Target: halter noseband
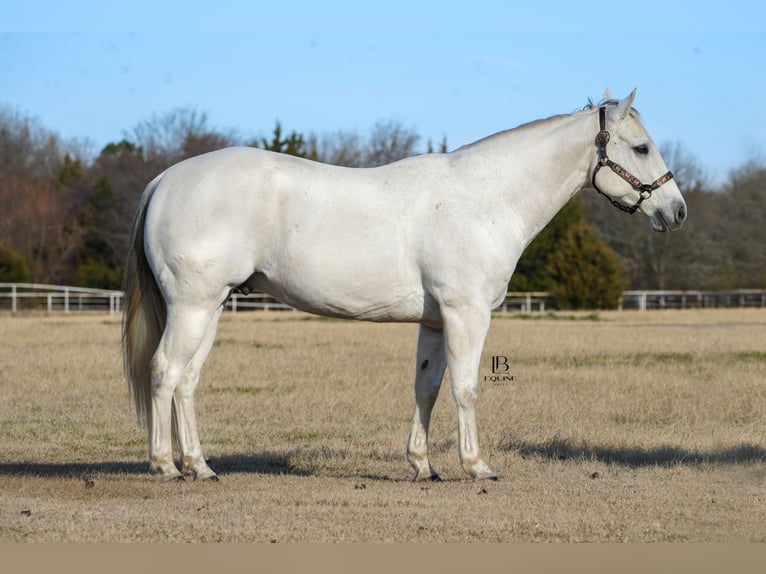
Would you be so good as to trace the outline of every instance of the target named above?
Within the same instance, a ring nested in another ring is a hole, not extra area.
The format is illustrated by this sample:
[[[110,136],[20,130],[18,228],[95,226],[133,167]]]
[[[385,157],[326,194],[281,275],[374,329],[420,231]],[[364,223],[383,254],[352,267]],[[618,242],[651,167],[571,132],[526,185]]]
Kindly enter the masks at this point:
[[[609,159],[607,155],[606,146],[610,138],[610,133],[605,129],[606,115],[606,106],[600,106],[599,111],[599,118],[600,130],[596,137],[596,144],[598,148],[598,161],[592,176],[592,187],[599,193],[603,195],[616,207],[622,211],[631,214],[635,213],[643,201],[651,197],[652,192],[673,178],[672,172],[668,171],[663,175],[650,184],[645,184],[620,165]],[[639,194],[639,198],[633,206],[627,206],[617,201],[602,191],[596,183],[596,175],[603,166],[609,167],[615,173],[630,184]]]

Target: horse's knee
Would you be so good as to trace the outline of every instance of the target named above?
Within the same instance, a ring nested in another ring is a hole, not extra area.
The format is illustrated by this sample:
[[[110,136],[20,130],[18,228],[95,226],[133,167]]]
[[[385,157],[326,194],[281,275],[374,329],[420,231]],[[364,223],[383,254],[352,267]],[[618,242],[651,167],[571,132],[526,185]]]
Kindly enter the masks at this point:
[[[477,389],[472,386],[457,386],[453,388],[453,397],[458,406],[466,408],[472,407],[476,404],[478,396]]]

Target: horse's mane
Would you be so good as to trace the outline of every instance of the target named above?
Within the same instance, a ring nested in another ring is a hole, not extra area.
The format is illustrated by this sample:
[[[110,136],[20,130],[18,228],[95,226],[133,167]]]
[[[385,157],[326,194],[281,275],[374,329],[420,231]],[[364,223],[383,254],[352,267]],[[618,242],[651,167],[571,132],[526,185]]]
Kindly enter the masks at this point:
[[[586,104],[583,108],[575,110],[575,111],[569,114],[559,114],[551,116],[547,118],[543,118],[520,124],[520,125],[507,131],[513,131],[531,127],[557,119],[575,115],[580,113],[585,112],[605,106],[615,106],[620,103],[620,100],[611,98],[609,99],[603,99],[597,102],[595,102],[589,97]],[[635,108],[631,108],[631,113],[637,120],[640,116],[638,112]]]
[[[544,118],[533,120],[529,122],[523,123],[514,128],[508,129],[485,137],[460,147],[454,151],[464,150],[485,142],[496,137],[518,132],[561,118],[573,116],[596,109],[602,106],[610,106],[619,104],[620,100],[614,99],[605,99],[595,102],[590,98],[588,98],[586,105],[582,108],[568,114],[559,114]],[[640,116],[636,108],[631,108],[631,115],[638,120]]]
[[[614,99],[603,99],[598,102],[594,102],[591,98],[588,98],[587,104],[582,108],[582,111],[586,111],[598,108],[605,106],[615,105],[619,104],[620,100]],[[640,119],[640,114],[636,108],[632,107],[631,109],[631,113],[636,119]]]

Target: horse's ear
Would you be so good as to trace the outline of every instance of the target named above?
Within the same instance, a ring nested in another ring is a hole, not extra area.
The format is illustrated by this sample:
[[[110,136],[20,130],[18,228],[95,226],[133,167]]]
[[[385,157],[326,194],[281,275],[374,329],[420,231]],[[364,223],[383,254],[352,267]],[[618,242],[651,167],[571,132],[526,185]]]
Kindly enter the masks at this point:
[[[612,95],[609,89],[607,87],[604,91],[602,101],[606,102],[612,99]]]
[[[615,116],[618,120],[627,117],[632,107],[635,98],[636,92],[635,88],[631,93],[618,104],[615,111]]]

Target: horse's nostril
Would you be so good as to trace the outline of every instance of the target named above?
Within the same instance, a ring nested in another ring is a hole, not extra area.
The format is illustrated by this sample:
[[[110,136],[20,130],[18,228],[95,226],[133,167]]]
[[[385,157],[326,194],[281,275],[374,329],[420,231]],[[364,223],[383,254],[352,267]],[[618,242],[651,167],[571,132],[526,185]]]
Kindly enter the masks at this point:
[[[686,218],[686,214],[687,214],[685,205],[681,205],[678,209],[676,215],[676,223],[680,224],[684,222]]]

